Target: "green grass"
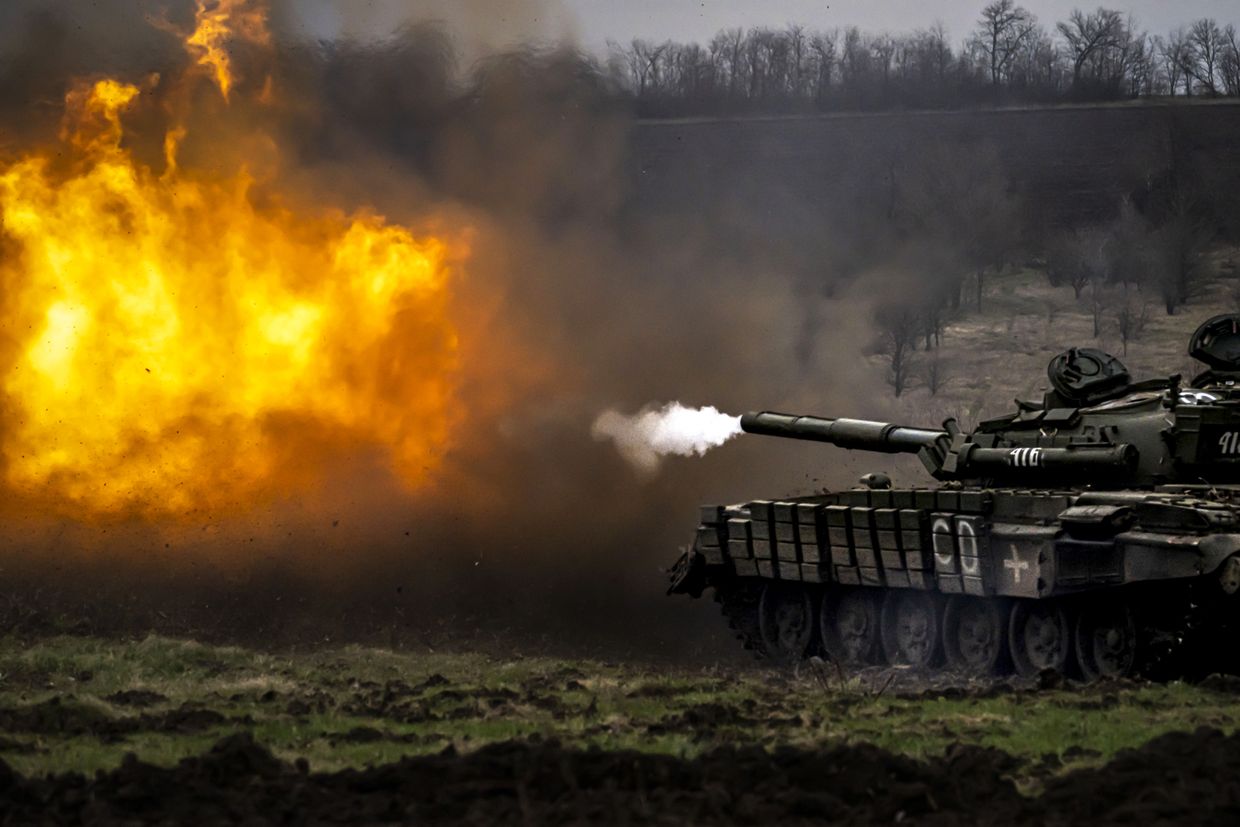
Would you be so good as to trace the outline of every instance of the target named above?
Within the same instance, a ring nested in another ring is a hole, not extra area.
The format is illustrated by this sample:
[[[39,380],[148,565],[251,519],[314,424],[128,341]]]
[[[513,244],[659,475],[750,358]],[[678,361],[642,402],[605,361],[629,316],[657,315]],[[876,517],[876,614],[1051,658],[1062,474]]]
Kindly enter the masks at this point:
[[[477,655],[403,653],[356,647],[279,655],[156,637],[134,642],[57,636],[32,643],[0,638],[0,709],[8,725],[0,756],[20,772],[91,771],[116,766],[129,751],[152,763],[166,765],[202,752],[224,735],[245,730],[284,759],[305,758],[318,770],[375,765],[452,746],[460,752],[512,738],[555,738],[567,744],[691,756],[724,744],[819,746],[832,743],[867,742],[915,757],[934,757],[958,741],[996,747],[1023,759],[1031,779],[1052,755],[1056,770],[1101,763],[1121,749],[1136,746],[1161,733],[1207,725],[1234,731],[1240,704],[1233,695],[1180,683],[997,694],[986,697],[895,698],[848,680],[830,689],[811,679],[757,669],[735,672],[619,666],[544,658],[497,660]],[[172,732],[164,719],[207,709],[225,720]],[[141,708],[108,699],[119,691],[157,692],[161,699]]]

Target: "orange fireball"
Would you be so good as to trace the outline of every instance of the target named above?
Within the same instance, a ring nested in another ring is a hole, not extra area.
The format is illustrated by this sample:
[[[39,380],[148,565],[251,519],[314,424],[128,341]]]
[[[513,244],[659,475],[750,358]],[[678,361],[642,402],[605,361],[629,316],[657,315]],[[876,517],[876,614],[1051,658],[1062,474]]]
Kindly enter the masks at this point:
[[[435,469],[453,431],[459,344],[450,311],[452,264],[463,257],[459,244],[422,237],[371,212],[352,214],[295,204],[268,191],[258,198],[246,169],[203,174],[175,162],[181,126],[166,135],[167,165],[159,171],[139,163],[125,145],[125,113],[142,102],[137,86],[104,79],[72,92],[60,144],[37,149],[0,166],[0,264],[4,404],[0,435],[3,477],[8,491],[80,514],[178,514],[272,497],[314,476],[315,458],[325,450],[379,450],[400,479],[415,487]],[[197,32],[186,41],[226,95],[232,76],[220,38],[244,3],[202,1]],[[251,39],[259,39],[251,15],[242,19]]]

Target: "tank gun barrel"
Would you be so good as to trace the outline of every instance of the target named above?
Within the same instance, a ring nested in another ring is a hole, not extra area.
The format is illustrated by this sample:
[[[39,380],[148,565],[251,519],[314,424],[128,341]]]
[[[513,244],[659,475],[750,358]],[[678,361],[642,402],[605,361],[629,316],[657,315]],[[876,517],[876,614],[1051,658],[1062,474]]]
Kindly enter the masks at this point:
[[[939,440],[950,438],[945,430],[908,427],[887,423],[864,420],[841,418],[836,419],[794,415],[772,412],[752,412],[741,416],[741,427],[746,433],[824,442],[848,449],[857,449],[887,453],[918,453],[921,449],[934,446]]]
[[[983,448],[970,445],[962,447],[956,458],[956,473],[971,477],[1001,477],[1019,474],[1023,471],[1036,471],[1065,475],[1073,473],[1105,475],[1112,474],[1131,474],[1135,469],[1139,456],[1136,448],[1128,443],[1105,446],[1084,445],[1071,447]]]
[[[1138,463],[1138,450],[1132,444],[1079,444],[1064,446],[1019,446],[989,447],[977,444],[957,431],[921,428],[864,420],[793,415],[773,412],[754,412],[741,416],[741,429],[748,433],[829,443],[843,448],[873,452],[917,454],[929,472],[938,479],[976,479],[1005,480],[1061,478],[1111,478],[1133,473]]]

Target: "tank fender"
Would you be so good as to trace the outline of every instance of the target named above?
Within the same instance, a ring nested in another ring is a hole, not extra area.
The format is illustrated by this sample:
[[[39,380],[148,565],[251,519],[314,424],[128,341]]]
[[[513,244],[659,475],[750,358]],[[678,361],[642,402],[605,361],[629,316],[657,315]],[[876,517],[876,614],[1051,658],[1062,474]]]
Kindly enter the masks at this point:
[[[1199,547],[1201,555],[1201,573],[1213,573],[1219,570],[1229,558],[1240,552],[1240,534],[1216,534],[1205,538]]]
[[[1191,578],[1216,572],[1228,558],[1240,551],[1240,534],[1182,535],[1129,531],[1117,535],[1116,539],[1123,550],[1123,582],[1134,582]]]
[[[706,574],[706,561],[701,553],[692,548],[685,548],[678,559],[669,570],[670,578],[670,584],[666,594],[686,594],[693,598],[699,598],[707,585]]]

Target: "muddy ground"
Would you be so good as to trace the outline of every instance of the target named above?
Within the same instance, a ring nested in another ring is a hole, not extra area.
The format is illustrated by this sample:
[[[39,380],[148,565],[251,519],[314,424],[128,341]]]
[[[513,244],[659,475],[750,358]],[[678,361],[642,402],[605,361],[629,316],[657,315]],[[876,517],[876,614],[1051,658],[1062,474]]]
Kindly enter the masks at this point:
[[[39,640],[0,639],[0,823],[374,823],[412,821],[467,823],[790,823],[829,820],[844,823],[1234,823],[1240,816],[1240,680],[1217,676],[1196,684],[1119,683],[1082,687],[1047,677],[1039,684],[926,681],[907,671],[844,676],[822,667],[789,672],[729,667],[680,669],[578,660],[394,651],[353,647],[275,653],[162,638],[123,640],[65,636]]]
[[[534,739],[494,744],[462,756],[452,749],[359,771],[312,773],[304,762],[284,763],[244,733],[221,740],[205,754],[165,769],[130,758],[116,769],[89,778],[73,773],[29,780],[0,765],[0,817],[8,823],[376,823],[406,821],[477,824],[646,823],[750,824],[830,822],[843,823],[1107,824],[1181,822],[1233,825],[1240,816],[1240,737],[1204,727],[1195,732],[1167,734],[1135,750],[1126,750],[1100,769],[1081,770],[1051,779],[1038,797],[1023,796],[1008,775],[1018,762],[1000,750],[967,745],[955,746],[937,761],[918,761],[867,745],[766,751],[759,745],[721,748],[691,759],[629,751],[582,751]]]

